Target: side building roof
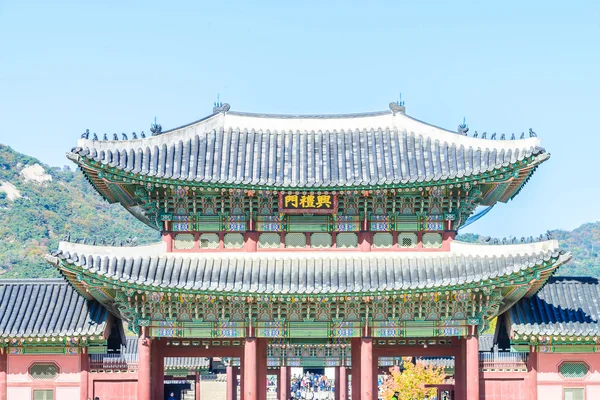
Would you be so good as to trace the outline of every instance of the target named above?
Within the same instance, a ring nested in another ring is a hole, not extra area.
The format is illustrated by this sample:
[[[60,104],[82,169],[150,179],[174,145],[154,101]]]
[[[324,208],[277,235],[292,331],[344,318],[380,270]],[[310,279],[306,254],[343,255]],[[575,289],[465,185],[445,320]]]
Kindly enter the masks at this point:
[[[81,296],[69,283],[62,279],[9,279],[0,281],[0,337],[5,338],[73,337],[82,336],[96,336],[105,334],[109,315],[108,311],[98,302],[88,300]]]
[[[598,279],[589,277],[552,277],[540,291],[530,298],[525,298],[516,303],[506,314],[509,334],[512,339],[516,336],[584,336],[595,336],[600,335],[600,285]]]

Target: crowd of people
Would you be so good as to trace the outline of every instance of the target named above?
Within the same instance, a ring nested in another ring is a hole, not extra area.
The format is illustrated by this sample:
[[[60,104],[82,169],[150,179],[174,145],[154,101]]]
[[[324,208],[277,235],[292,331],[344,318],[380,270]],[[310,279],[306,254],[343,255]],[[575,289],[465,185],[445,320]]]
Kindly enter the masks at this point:
[[[298,399],[303,398],[307,398],[306,393],[319,393],[334,392],[334,383],[325,375],[307,372],[302,375],[294,375],[291,380],[291,391],[292,397]]]

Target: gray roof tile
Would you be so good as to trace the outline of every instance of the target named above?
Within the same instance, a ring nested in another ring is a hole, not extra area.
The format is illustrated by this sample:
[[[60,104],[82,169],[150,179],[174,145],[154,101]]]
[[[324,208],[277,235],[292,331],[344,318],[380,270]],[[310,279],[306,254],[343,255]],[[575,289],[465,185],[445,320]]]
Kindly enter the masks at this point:
[[[392,129],[335,130],[331,131],[257,131],[230,127],[225,130],[218,128],[208,131],[198,130],[182,139],[169,141],[150,147],[141,141],[105,142],[86,140],[72,153],[124,170],[161,178],[221,184],[271,185],[278,187],[338,187],[342,186],[395,184],[446,179],[471,175],[516,163],[527,157],[544,153],[542,148],[522,143],[523,148],[498,151],[490,140],[482,143],[488,147],[476,148],[466,144],[453,142],[456,135],[448,133],[448,139],[443,141],[420,134]],[[94,146],[104,146],[99,152]]]
[[[526,270],[552,257],[564,257],[563,262],[569,258],[557,249],[540,249],[520,257],[514,257],[510,254],[494,253],[485,256],[447,252],[425,255],[395,253],[377,254],[341,253],[289,255],[258,254],[216,254],[212,253],[147,255],[137,254],[94,257],[77,253],[78,246],[69,244],[71,249],[58,253],[58,257],[93,274],[102,275],[114,280],[125,280],[142,285],[153,285],[169,288],[191,288],[195,290],[240,293],[265,293],[269,292],[322,294],[329,293],[350,293],[391,290],[432,289],[446,286],[450,284],[459,285],[477,282]],[[160,272],[154,277],[155,265],[159,265]],[[124,269],[124,265],[136,265],[139,267]],[[526,249],[515,246],[515,251],[522,251]],[[94,247],[86,246],[89,252]],[[184,274],[178,272],[188,269]]]
[[[524,335],[534,334],[538,335],[593,336],[600,334],[600,285],[598,279],[587,277],[552,277],[547,283],[537,294],[530,298],[523,298],[507,311],[507,316],[513,333]]]
[[[89,301],[82,297],[63,279],[40,279],[22,280],[0,280],[0,337],[33,337],[101,335],[105,332],[108,315],[108,311],[101,305],[95,301]]]

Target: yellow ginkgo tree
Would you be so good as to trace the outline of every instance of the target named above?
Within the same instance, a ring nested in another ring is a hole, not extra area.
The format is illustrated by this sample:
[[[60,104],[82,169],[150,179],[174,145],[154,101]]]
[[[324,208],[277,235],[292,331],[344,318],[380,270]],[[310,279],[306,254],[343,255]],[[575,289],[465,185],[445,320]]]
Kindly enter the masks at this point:
[[[413,364],[411,357],[403,357],[403,370],[401,371],[399,367],[391,367],[390,372],[387,376],[382,385],[382,395],[385,400],[393,400],[395,392],[399,394],[398,398],[404,400],[423,400],[427,398],[431,398],[436,395],[436,389],[432,388],[426,388],[425,385],[440,384],[444,382],[446,375],[443,367],[439,367],[419,362]]]

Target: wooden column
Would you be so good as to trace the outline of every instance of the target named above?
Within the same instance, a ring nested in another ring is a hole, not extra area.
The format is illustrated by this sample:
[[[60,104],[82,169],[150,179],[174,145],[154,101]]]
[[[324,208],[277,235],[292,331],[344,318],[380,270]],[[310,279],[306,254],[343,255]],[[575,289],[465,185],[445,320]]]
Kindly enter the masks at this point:
[[[351,351],[352,367],[351,371],[352,381],[352,399],[357,400],[361,399],[361,342],[362,344],[361,338],[351,338]]]
[[[373,388],[374,384],[373,379],[374,378],[373,373],[374,370],[373,365],[373,340],[369,337],[361,337],[360,356],[360,363],[361,367],[360,376],[361,387],[360,394],[360,400],[377,400],[376,396],[373,392]]]
[[[152,377],[152,382],[154,393],[154,400],[163,400],[164,396],[164,355],[161,349],[159,340],[153,339],[151,344],[152,354],[151,352],[152,363],[151,361]]]
[[[335,367],[335,383],[334,400],[339,400],[339,392],[340,374],[340,368],[342,367]]]
[[[235,383],[236,379],[235,375],[234,374],[234,367],[230,365],[226,366],[226,400],[234,400],[234,394],[236,387]]]
[[[241,357],[240,360],[239,374],[240,376],[239,396],[240,400],[244,400],[244,380],[245,382],[244,375],[244,357]]]
[[[147,336],[146,327],[140,327],[140,335],[138,341],[138,377],[137,400],[152,400],[151,395],[151,339]]]
[[[530,350],[528,359],[527,364],[527,368],[528,374],[527,378],[528,394],[527,399],[532,400],[537,400],[538,398],[537,382],[538,360],[538,354],[535,346],[530,346]]]
[[[475,330],[474,334],[469,336],[466,340],[466,392],[466,400],[479,400],[479,350],[477,333]]]
[[[6,348],[0,348],[0,400],[7,400],[7,368],[8,366]]]
[[[373,355],[372,360],[373,381],[373,399],[376,400],[378,399],[378,377],[379,373],[378,362],[378,357],[377,355]]]
[[[89,396],[89,372],[90,362],[89,355],[86,348],[84,346],[81,350],[80,359],[80,400],[88,400]],[[0,399],[5,400],[6,397],[2,398],[2,394],[0,392]]]
[[[257,391],[258,391],[257,368],[257,339],[252,337],[253,338],[246,338],[244,347],[243,382],[243,389],[242,400],[258,400]]]
[[[201,378],[200,371],[196,371],[195,380],[195,400],[201,400]],[[159,399],[162,400],[162,399],[163,398]]]
[[[281,366],[280,369],[278,379],[278,395],[279,393],[278,400],[290,400],[290,382],[291,368],[286,366]]]
[[[348,396],[348,385],[347,370],[345,366],[336,367],[335,395],[335,400],[347,400]]]
[[[455,400],[464,400],[466,395],[465,387],[466,385],[465,373],[466,371],[465,363],[466,349],[466,339],[458,339],[460,342],[460,346],[456,355],[455,356],[454,381],[455,381],[454,389],[455,395]]]
[[[258,385],[257,384],[258,392],[257,400],[267,400],[267,375],[268,371],[267,364],[267,339],[262,338],[257,340],[257,373]]]

